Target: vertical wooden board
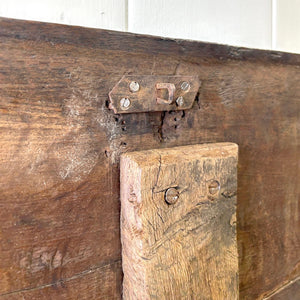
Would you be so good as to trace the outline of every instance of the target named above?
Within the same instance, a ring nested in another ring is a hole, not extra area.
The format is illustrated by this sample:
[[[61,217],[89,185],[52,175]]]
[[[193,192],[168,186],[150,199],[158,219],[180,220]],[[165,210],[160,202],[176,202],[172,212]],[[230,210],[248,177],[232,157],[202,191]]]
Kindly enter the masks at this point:
[[[196,145],[126,153],[121,156],[121,225],[122,253],[124,277],[123,288],[123,295],[125,299],[238,299],[238,263],[236,233],[237,152],[238,148],[236,144],[227,143]],[[178,198],[172,205],[166,202],[172,200],[166,195],[171,191],[178,192]]]
[[[117,260],[101,267],[84,271],[69,278],[61,280],[35,288],[21,290],[7,293],[0,296],[0,300],[37,300],[48,299],[55,300],[72,299],[88,300],[92,299],[103,300],[111,300],[120,299],[121,290],[118,283],[121,279],[121,265],[120,260]]]

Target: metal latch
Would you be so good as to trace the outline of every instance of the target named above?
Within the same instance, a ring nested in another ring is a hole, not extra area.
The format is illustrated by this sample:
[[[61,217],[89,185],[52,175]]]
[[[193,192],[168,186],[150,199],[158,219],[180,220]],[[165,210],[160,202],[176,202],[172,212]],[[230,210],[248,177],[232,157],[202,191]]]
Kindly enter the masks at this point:
[[[145,112],[156,111],[185,110],[191,108],[199,90],[200,86],[200,82],[197,76],[167,76],[145,75],[125,75],[112,89],[109,94],[110,103],[108,107],[118,114],[127,113]]]

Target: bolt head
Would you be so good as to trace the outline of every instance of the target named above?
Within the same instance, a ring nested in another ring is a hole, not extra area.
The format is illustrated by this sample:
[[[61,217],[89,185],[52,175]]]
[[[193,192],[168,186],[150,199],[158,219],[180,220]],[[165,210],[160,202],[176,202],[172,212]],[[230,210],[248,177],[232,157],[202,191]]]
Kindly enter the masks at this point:
[[[130,99],[128,98],[122,98],[120,101],[120,106],[122,110],[126,110],[130,107],[131,103]]]
[[[182,82],[181,87],[182,90],[184,91],[188,91],[190,88],[190,84],[187,82]]]
[[[166,190],[165,195],[165,200],[168,204],[172,205],[170,204],[175,204],[179,198],[179,194],[178,190],[177,190],[174,188],[170,188]]]
[[[213,195],[214,195],[219,192],[220,188],[220,183],[216,180],[211,180],[208,185],[208,189],[210,194]]]
[[[184,98],[181,96],[179,96],[176,100],[176,104],[181,107],[182,106],[184,105]]]
[[[134,81],[132,81],[129,86],[129,88],[131,92],[135,92],[139,91],[140,87],[138,82]]]

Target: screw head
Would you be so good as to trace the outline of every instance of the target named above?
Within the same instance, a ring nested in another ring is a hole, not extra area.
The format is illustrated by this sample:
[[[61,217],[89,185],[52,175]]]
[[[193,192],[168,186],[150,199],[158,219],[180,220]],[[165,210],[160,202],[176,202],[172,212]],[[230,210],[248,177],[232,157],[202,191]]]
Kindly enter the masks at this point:
[[[188,91],[190,88],[190,84],[187,82],[182,82],[181,87],[182,90],[184,91]]]
[[[131,103],[130,99],[128,98],[122,98],[120,101],[120,106],[122,110],[126,110],[130,107]]]
[[[183,106],[184,104],[184,100],[182,96],[179,96],[176,100],[176,104],[179,106]]]
[[[177,190],[174,188],[170,188],[166,190],[165,195],[165,200],[168,204],[172,205],[170,204],[175,204],[179,198],[179,194],[178,190]]]
[[[135,92],[139,91],[140,87],[138,82],[134,81],[132,81],[129,86],[129,88],[131,92]]]
[[[211,195],[215,195],[218,191],[219,193],[220,187],[220,183],[216,180],[211,180],[209,183],[208,188],[209,192]]]

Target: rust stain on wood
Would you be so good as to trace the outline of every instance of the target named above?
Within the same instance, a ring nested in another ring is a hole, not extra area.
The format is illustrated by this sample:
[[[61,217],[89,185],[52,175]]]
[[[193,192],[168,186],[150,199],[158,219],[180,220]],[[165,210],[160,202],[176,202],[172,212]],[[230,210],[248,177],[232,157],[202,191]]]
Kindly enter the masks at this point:
[[[176,75],[170,76],[146,75],[125,75],[114,87],[109,94],[110,103],[108,107],[116,113],[120,114],[127,113],[147,112],[160,111],[174,111],[188,109],[192,107],[200,87],[200,82],[197,76],[180,76]],[[130,86],[131,82],[132,83],[138,86],[136,91],[131,91]],[[126,105],[121,105],[121,101],[126,102]],[[184,84],[188,85],[185,88]],[[179,103],[179,98],[182,101]]]

